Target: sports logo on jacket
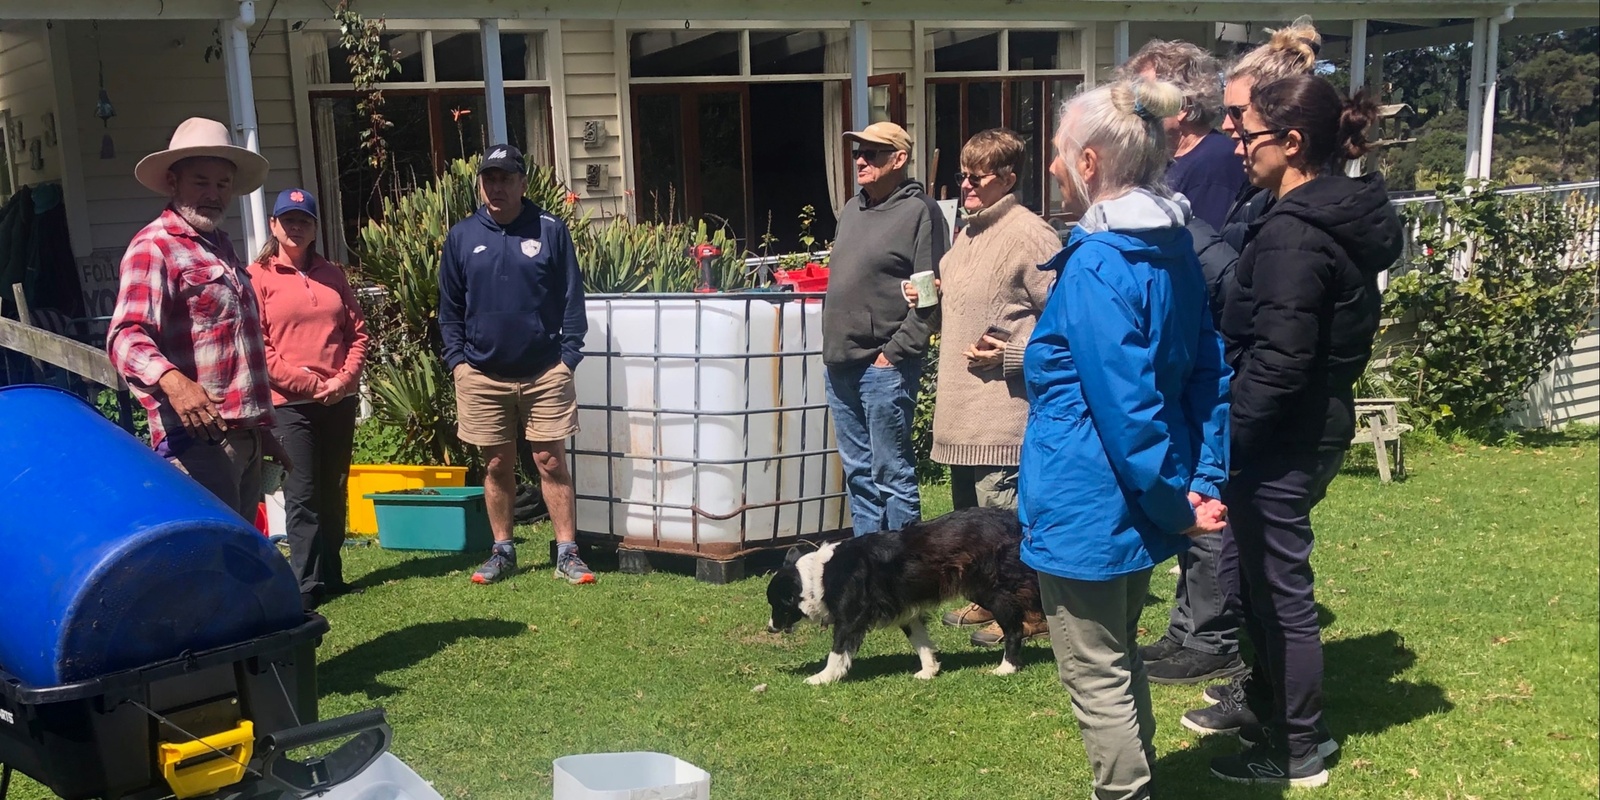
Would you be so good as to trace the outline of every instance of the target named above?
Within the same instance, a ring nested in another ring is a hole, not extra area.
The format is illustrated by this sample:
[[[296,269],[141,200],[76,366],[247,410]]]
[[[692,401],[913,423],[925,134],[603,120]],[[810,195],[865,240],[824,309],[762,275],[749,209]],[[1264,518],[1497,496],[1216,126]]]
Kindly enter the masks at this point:
[[[535,239],[528,239],[521,242],[521,251],[526,257],[531,258],[538,256],[542,249],[542,245],[540,241]]]

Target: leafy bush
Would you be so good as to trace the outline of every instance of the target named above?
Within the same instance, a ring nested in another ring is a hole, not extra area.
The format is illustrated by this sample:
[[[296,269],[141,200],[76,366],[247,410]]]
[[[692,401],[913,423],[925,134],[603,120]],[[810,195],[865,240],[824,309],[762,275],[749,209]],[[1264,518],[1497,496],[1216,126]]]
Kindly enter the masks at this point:
[[[942,482],[948,477],[946,467],[932,460],[931,453],[933,442],[933,415],[936,397],[940,337],[935,335],[930,343],[917,397],[913,425],[913,444],[917,459],[917,475],[921,482]]]
[[[1416,427],[1481,434],[1492,434],[1554,358],[1570,353],[1576,336],[1588,323],[1596,308],[1596,259],[1590,240],[1600,209],[1576,195],[1563,200],[1544,195],[1498,196],[1490,185],[1463,191],[1454,187],[1438,192],[1442,207],[1435,212],[1411,215],[1420,228],[1412,261],[1391,282],[1383,302],[1390,322],[1380,333],[1380,347],[1365,383],[1364,391],[1407,398],[1406,413]]]

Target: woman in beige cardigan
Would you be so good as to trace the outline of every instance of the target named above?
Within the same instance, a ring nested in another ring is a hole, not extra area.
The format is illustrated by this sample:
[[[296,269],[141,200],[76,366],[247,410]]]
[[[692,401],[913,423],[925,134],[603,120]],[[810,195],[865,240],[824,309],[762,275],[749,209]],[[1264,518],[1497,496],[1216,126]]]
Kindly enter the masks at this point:
[[[962,148],[959,174],[965,222],[940,264],[942,320],[934,418],[932,459],[950,467],[953,502],[957,509],[980,506],[1016,510],[1017,467],[1029,408],[1021,376],[1023,351],[1050,291],[1051,274],[1037,268],[1061,248],[1059,236],[1041,217],[1020,204],[1012,193],[1027,162],[1028,147],[1014,131],[994,128],[974,135]],[[953,626],[981,625],[972,638],[976,645],[997,645],[1002,636],[990,613],[973,604],[945,615],[944,621]],[[1042,618],[1027,621],[1028,637],[1048,635]]]

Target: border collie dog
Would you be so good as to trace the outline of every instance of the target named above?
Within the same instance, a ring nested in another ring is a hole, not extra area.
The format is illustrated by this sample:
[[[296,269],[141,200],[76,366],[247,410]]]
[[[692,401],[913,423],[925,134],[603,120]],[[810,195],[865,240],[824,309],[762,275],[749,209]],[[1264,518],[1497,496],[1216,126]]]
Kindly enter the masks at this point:
[[[836,682],[846,675],[867,631],[899,625],[920,658],[921,668],[914,677],[931,680],[940,670],[926,627],[926,614],[944,602],[961,595],[992,613],[1004,633],[1004,656],[994,675],[1012,675],[1019,667],[1025,612],[1042,610],[1036,573],[1020,560],[1021,526],[1015,513],[996,509],[966,509],[907,527],[904,531],[876,533],[826,545],[809,553],[792,548],[782,568],[772,578],[766,591],[771,608],[768,632],[787,632],[804,617],[833,628],[833,646],[824,670],[806,680],[814,686]]]

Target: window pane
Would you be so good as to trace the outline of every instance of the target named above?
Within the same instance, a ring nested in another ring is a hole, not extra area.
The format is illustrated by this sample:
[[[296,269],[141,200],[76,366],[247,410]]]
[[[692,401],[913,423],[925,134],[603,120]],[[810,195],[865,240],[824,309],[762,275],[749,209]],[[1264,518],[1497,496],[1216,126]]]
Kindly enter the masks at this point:
[[[483,81],[483,59],[480,45],[481,37],[477,32],[463,32],[435,31],[433,37],[435,80],[440,81]]]
[[[1061,68],[1058,62],[1058,50],[1060,35],[1055,31],[1010,31],[1008,43],[1008,61],[1010,70],[1052,70]]]
[[[392,170],[385,169],[382,186],[376,186],[377,174],[369,164],[360,145],[360,135],[365,123],[355,110],[356,98],[314,98],[314,138],[322,187],[337,186],[337,198],[328,198],[329,188],[323,188],[323,208],[337,208],[347,241],[359,241],[357,231],[367,220],[381,217],[381,200],[407,190],[433,178],[432,145],[429,130],[428,97],[419,95],[386,94],[385,115],[394,125],[384,133]]]
[[[890,107],[892,98],[891,87],[884,85],[869,86],[870,100],[869,107],[870,123],[893,121]]]
[[[1078,78],[1049,81],[1050,96],[1048,106],[1049,112],[1043,118],[1045,138],[1043,162],[1041,171],[1046,173],[1043,178],[1048,190],[1048,206],[1043,213],[1048,217],[1061,215],[1062,193],[1058,182],[1047,174],[1048,167],[1055,157],[1054,143],[1056,131],[1057,115],[1056,111],[1062,103],[1078,91],[1082,81]]]
[[[682,220],[684,199],[682,112],[680,96],[674,94],[646,93],[638,95],[637,108],[638,145],[636,213],[643,220]]]
[[[507,81],[538,80],[545,80],[542,38],[539,34],[500,34],[500,42],[503,79]]]
[[[936,200],[959,197],[959,189],[953,177],[959,169],[959,153],[963,143],[960,113],[961,84],[930,84],[928,94],[929,116],[933,121],[934,132],[933,145],[937,153],[937,163],[933,164],[934,152],[930,151],[928,155],[933,172],[932,191]]]
[[[1045,140],[1041,135],[1044,126],[1043,117],[1049,114],[1044,94],[1045,81],[1011,81],[1009,117],[1011,121],[1010,127],[1024,140],[1027,156],[1026,163],[1018,177],[1018,181],[1014,192],[1021,203],[1036,213],[1041,213],[1043,206],[1043,197],[1041,193],[1041,182],[1043,174],[1040,164]]]
[[[738,92],[702,93],[698,99],[698,133],[700,141],[700,184],[701,216],[706,218],[712,227],[725,221],[739,238],[743,238],[745,226],[745,207],[742,98]]]
[[[938,30],[927,33],[927,44],[932,70],[936,72],[969,71],[995,71],[999,69],[999,52],[1000,32],[948,30]]]
[[[486,99],[482,91],[475,93],[441,94],[439,99],[440,129],[443,140],[440,144],[445,162],[482,153],[487,146],[487,124]]]
[[[975,82],[966,84],[967,90],[967,109],[966,132],[967,137],[982,131],[1002,126],[1001,104],[1002,96],[1001,83],[997,81]]]
[[[749,35],[751,68],[752,74],[800,74],[843,73],[849,71],[849,56],[846,36],[840,31],[751,31]]]
[[[630,63],[632,77],[665,77],[739,75],[740,71],[740,33],[732,31],[709,32],[697,31],[647,31],[632,34],[630,38]]]
[[[313,48],[320,49],[321,54],[312,56],[308,77],[311,83],[349,84],[353,82],[347,51],[342,48],[338,34],[323,34],[321,48],[313,40]],[[390,33],[379,38],[389,50],[398,52],[397,60],[398,70],[385,78],[385,82],[420,82],[425,80],[422,55],[423,35],[419,33]]]

